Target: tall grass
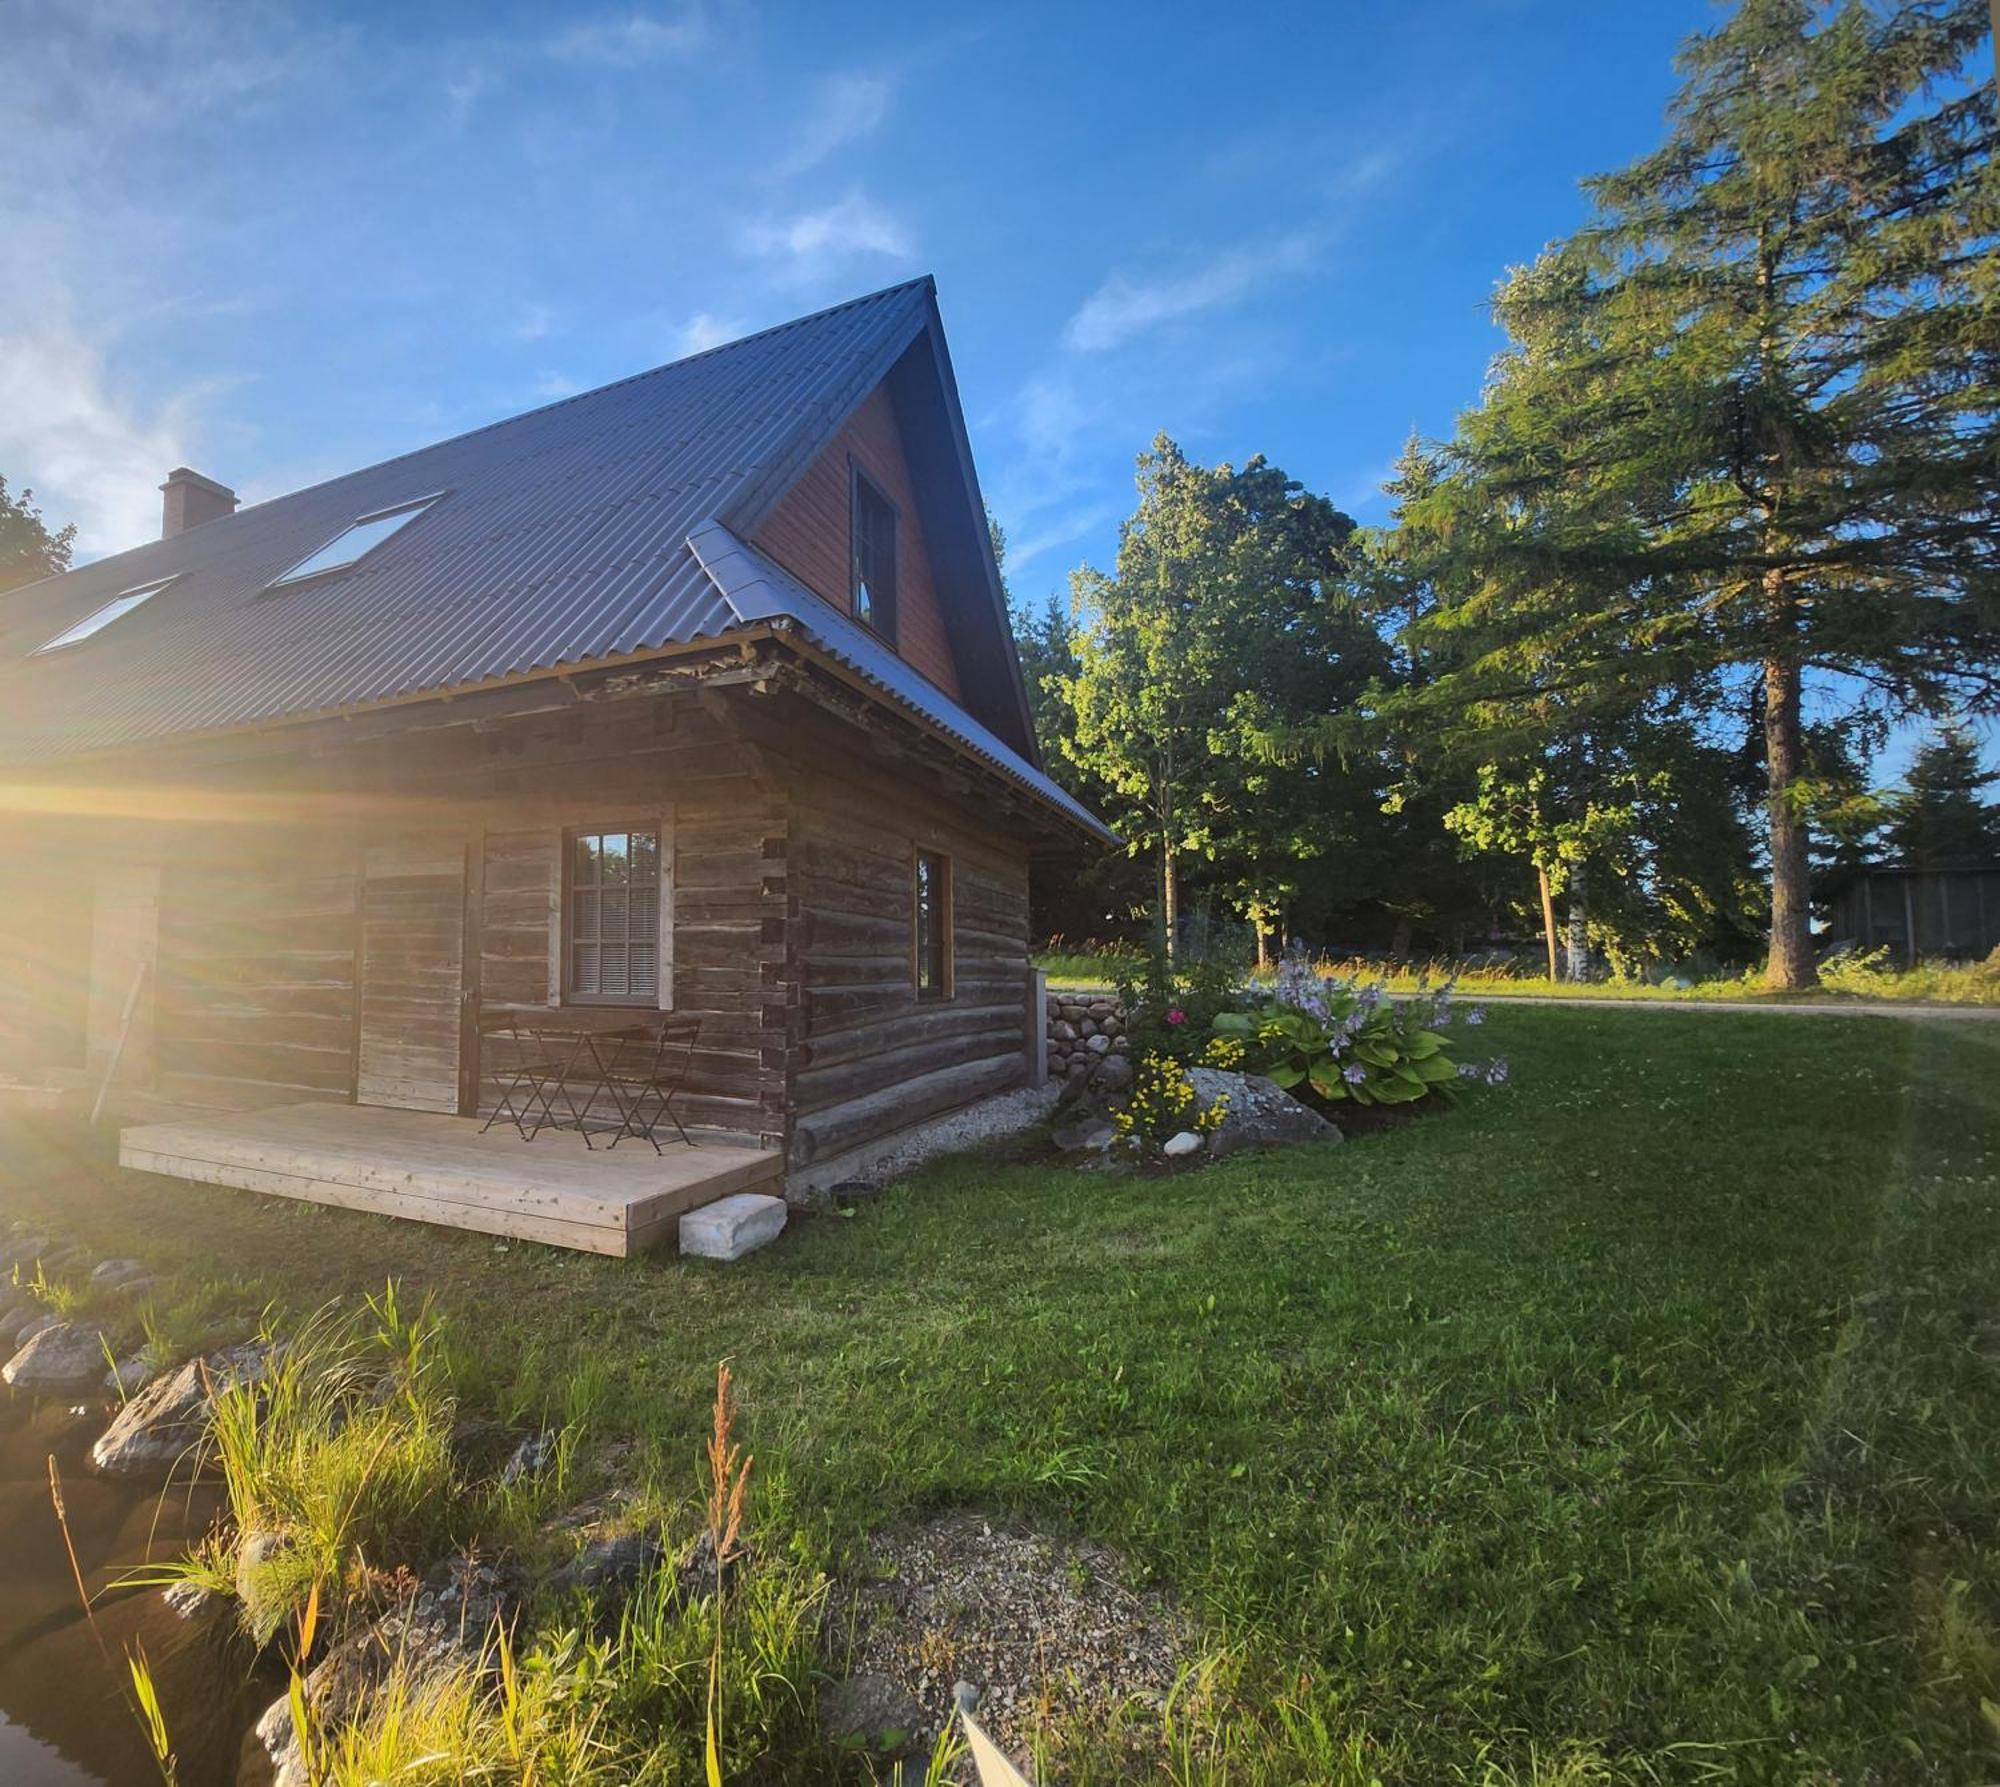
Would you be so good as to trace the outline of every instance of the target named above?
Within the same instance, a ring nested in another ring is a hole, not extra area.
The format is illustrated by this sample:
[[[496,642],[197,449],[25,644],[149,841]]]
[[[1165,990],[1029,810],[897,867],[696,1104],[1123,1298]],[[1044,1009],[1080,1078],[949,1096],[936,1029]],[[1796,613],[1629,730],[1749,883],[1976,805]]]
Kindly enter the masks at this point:
[[[1655,979],[1615,978],[1588,982],[1552,981],[1546,974],[1523,972],[1509,964],[1436,957],[1420,962],[1328,955],[1315,960],[1318,972],[1367,981],[1383,981],[1392,993],[1413,993],[1451,978],[1462,994],[1499,998],[1512,996],[1675,1001],[1794,1001],[1814,995],[1774,994],[1765,986],[1761,967],[1736,973],[1664,974]],[[1975,962],[1924,961],[1906,969],[1894,965],[1885,949],[1833,958],[1821,968],[1822,998],[1891,1002],[2000,1005],[2000,960],[1991,957]],[[1057,986],[1111,987],[1131,967],[1131,951],[1103,945],[1094,952],[1049,948],[1033,958]]]
[[[216,1399],[210,1442],[237,1537],[235,1582],[247,1628],[261,1644],[301,1610],[314,1588],[338,1589],[366,1570],[425,1563],[448,1549],[463,1490],[450,1445],[456,1406],[435,1359],[436,1324],[427,1308],[405,1317],[392,1288],[352,1312],[328,1305],[285,1340],[266,1332],[271,1361],[265,1373],[223,1387]]]

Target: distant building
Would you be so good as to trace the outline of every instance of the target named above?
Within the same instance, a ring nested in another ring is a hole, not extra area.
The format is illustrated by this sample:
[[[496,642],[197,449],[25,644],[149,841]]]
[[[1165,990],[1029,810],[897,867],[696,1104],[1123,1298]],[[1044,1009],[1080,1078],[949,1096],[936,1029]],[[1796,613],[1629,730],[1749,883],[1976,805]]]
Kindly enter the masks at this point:
[[[1921,958],[1980,959],[2000,946],[2000,863],[1981,867],[1937,870],[1884,866],[1861,868],[1831,904],[1827,938],[1834,944],[1849,942],[1862,951],[1887,947],[1906,965]]]

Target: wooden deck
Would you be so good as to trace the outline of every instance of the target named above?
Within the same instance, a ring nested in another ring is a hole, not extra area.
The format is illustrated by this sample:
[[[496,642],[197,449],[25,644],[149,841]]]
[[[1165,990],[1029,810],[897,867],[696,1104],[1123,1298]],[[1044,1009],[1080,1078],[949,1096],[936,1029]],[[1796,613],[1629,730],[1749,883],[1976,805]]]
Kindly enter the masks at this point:
[[[545,1131],[531,1143],[503,1124],[482,1135],[478,1120],[405,1109],[315,1102],[125,1128],[120,1137],[120,1162],[127,1168],[616,1256],[637,1254],[672,1238],[681,1213],[738,1191],[783,1192],[780,1152],[739,1146],[669,1144],[660,1155],[641,1141],[588,1150],[576,1132]]]

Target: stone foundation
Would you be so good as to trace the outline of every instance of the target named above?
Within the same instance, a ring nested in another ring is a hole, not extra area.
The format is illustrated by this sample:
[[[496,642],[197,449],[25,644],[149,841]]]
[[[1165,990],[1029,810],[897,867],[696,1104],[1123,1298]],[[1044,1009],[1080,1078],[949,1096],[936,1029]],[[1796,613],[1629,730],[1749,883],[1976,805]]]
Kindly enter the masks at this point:
[[[1104,1090],[1121,1090],[1131,1082],[1132,1066],[1123,1010],[1111,994],[1049,993],[1046,1002],[1048,1077],[1053,1082],[1068,1084],[1093,1080]]]

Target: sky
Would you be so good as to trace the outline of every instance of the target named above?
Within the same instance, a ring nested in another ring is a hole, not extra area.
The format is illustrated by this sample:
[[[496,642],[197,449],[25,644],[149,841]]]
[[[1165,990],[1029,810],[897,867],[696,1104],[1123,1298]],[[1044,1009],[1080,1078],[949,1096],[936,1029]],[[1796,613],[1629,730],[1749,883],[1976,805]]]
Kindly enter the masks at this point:
[[[1161,429],[1206,462],[1263,455],[1366,522],[1386,518],[1379,485],[1406,437],[1447,435],[1500,343],[1486,308],[1498,278],[1586,217],[1580,178],[1617,167],[1657,142],[1679,42],[1719,17],[1706,0],[1325,0],[1317,4],[821,5],[762,0],[664,0],[658,4],[235,4],[225,0],[6,0],[0,106],[0,476],[32,488],[51,523],[76,522],[82,559],[156,536],[162,475],[185,462],[257,501],[923,272],[934,274],[987,501],[1005,528],[1015,597],[1039,602],[1079,563],[1110,564],[1139,453]]]

